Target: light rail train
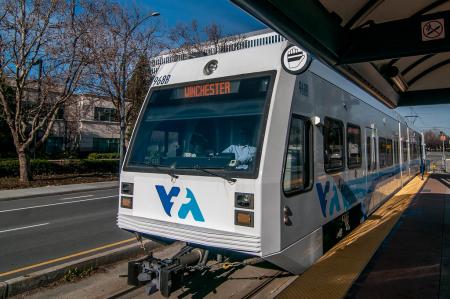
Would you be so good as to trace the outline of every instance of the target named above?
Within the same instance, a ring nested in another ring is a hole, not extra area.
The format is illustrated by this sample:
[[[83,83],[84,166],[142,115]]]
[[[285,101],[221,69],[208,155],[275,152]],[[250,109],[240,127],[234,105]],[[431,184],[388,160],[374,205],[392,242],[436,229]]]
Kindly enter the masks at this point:
[[[120,177],[121,186],[118,219],[119,227],[150,239],[186,242],[189,246],[169,262],[150,258],[130,266],[129,275],[139,276],[138,281],[147,282],[167,296],[179,278],[180,269],[204,265],[212,252],[224,255],[239,255],[243,258],[259,257],[291,273],[302,273],[337,242],[363,221],[386,200],[418,173],[423,153],[422,135],[408,126],[402,118],[387,108],[376,106],[376,100],[332,69],[302,50],[277,37],[269,37],[267,44],[254,46],[244,43],[239,50],[161,65],[147,96],[135,127]],[[130,276],[129,283],[138,283]]]

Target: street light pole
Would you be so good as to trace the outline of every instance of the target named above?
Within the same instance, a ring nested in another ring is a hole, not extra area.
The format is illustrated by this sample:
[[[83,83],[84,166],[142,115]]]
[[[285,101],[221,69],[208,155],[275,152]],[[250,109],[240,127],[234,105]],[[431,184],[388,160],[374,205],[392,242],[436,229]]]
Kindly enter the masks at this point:
[[[32,64],[35,65],[39,65],[38,79],[37,102],[40,103],[41,94],[42,76],[43,65],[43,61],[42,59],[35,60],[37,61]],[[36,157],[36,137],[34,137],[33,144],[34,144],[33,149],[33,159],[37,158]]]

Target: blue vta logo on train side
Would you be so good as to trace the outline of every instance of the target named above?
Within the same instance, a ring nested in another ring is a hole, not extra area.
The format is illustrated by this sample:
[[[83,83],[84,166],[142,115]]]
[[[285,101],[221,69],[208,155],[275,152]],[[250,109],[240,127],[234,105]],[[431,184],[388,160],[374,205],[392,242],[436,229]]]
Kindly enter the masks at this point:
[[[333,178],[329,178],[324,182],[317,182],[315,185],[318,199],[323,217],[333,216],[336,213],[349,210],[351,206],[358,202],[361,202],[361,209],[364,217],[366,217],[366,209],[365,205],[366,193],[365,180],[357,179],[348,182],[343,181],[337,186]]]
[[[323,217],[332,216],[336,212],[340,212],[343,208],[346,212],[349,208],[349,205],[347,201],[342,198],[342,194],[340,194],[336,185],[332,179],[325,182],[325,185],[320,182],[316,183],[316,188],[321,210]]]
[[[183,203],[180,207],[178,211],[178,217],[182,219],[186,218],[190,211],[195,221],[201,222],[205,221],[194,195],[192,191],[188,188],[186,188],[185,198],[190,200],[186,203]],[[177,200],[181,190],[179,187],[172,187],[167,193],[164,186],[160,185],[155,186],[159,196],[165,212],[169,217],[172,217],[172,210],[174,203],[172,199]]]

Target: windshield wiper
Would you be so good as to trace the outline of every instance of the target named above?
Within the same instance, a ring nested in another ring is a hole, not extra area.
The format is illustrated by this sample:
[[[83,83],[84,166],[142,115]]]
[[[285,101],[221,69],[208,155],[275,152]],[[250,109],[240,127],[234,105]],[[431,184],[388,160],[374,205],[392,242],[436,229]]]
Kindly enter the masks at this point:
[[[199,170],[205,173],[209,174],[213,176],[222,178],[229,182],[230,183],[235,183],[237,180],[234,178],[229,177],[225,175],[218,174],[214,172],[210,171],[200,167],[201,166],[198,165],[194,166],[194,169]]]
[[[130,164],[136,164],[141,165],[150,166],[155,169],[159,171],[160,172],[164,172],[162,171],[161,171],[160,167],[167,167],[159,164],[157,164],[150,162],[146,162],[130,161]],[[172,177],[173,179],[177,179],[179,176],[174,173],[172,169],[171,171],[168,172],[168,175]]]

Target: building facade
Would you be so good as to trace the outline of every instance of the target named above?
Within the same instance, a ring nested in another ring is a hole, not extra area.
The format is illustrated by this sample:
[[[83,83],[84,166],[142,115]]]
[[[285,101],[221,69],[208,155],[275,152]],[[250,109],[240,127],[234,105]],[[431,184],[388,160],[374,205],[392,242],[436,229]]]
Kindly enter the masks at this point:
[[[46,154],[56,154],[64,152],[78,152],[83,155],[92,152],[118,152],[119,144],[119,131],[118,112],[112,103],[111,100],[93,95],[85,94],[87,95],[74,95],[76,99],[59,111],[51,133],[46,143],[44,150]]]

